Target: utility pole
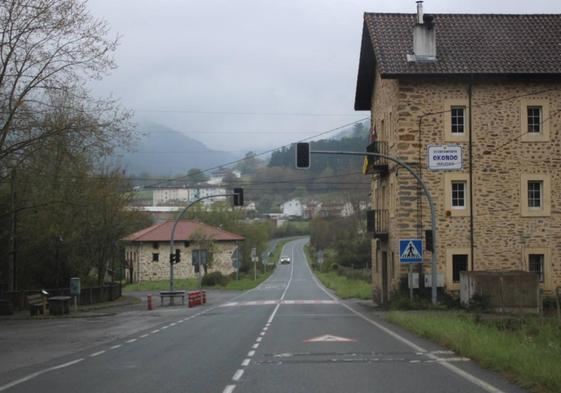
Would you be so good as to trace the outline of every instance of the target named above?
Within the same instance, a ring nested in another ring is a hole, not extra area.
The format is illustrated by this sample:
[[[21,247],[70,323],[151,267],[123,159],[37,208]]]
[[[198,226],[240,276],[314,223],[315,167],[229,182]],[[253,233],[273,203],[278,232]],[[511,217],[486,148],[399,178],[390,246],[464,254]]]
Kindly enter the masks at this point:
[[[17,289],[16,259],[16,229],[17,221],[16,198],[16,171],[14,167],[11,172],[11,206],[12,214],[11,212],[10,233],[10,258],[8,272],[8,290],[13,291]]]

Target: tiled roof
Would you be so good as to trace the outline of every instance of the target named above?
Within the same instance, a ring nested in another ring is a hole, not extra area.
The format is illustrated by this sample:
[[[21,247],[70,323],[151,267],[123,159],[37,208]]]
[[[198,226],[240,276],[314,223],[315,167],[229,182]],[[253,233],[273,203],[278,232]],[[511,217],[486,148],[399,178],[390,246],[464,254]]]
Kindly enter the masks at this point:
[[[181,241],[189,240],[192,234],[199,231],[215,241],[243,241],[244,237],[200,222],[188,220],[182,220],[177,224],[174,240]],[[166,221],[162,223],[153,225],[147,228],[143,229],[124,238],[125,241],[147,242],[162,241],[170,241],[171,233],[173,227],[174,221]]]
[[[561,14],[516,15],[512,14],[433,14],[435,24],[437,60],[433,62],[417,63],[407,61],[407,54],[413,54],[413,31],[417,14],[373,13],[365,13],[364,20],[356,106],[364,106],[366,98],[362,93],[368,93],[369,88],[364,89],[361,84],[373,84],[374,65],[378,66],[383,77],[395,77],[411,75],[461,75],[561,76]]]
[[[416,14],[394,14],[372,13],[365,16],[377,61],[383,74],[438,73],[455,74],[459,73],[526,74],[561,74],[561,15],[507,15],[485,14],[434,14],[437,48],[437,61],[432,63],[407,63],[406,54],[413,54],[413,28],[415,24]]]

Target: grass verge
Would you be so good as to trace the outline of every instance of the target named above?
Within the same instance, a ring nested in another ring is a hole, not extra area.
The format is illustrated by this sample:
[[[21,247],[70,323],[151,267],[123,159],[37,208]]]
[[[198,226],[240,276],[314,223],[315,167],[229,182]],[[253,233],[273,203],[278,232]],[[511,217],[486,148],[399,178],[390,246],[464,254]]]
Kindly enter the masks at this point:
[[[542,327],[540,321],[534,318],[528,318],[518,328],[510,330],[501,329],[495,324],[484,323],[477,321],[475,316],[466,312],[407,312],[395,311],[388,314],[389,320],[421,336],[428,338],[480,363],[483,367],[502,373],[510,379],[533,392],[561,392],[561,331],[554,323],[545,323]]]
[[[323,285],[335,291],[335,293],[339,298],[346,299],[354,298],[368,300],[372,298],[372,288],[370,284],[362,280],[349,279],[349,278],[339,275],[336,271],[321,272],[315,269],[314,268],[314,273],[319,280],[323,283]],[[304,250],[308,261],[313,267],[315,264],[311,262],[314,261],[313,256],[311,255],[309,243],[304,248]]]
[[[314,273],[325,286],[335,291],[335,294],[342,299],[346,299],[355,298],[369,300],[372,296],[372,289],[370,284],[360,280],[352,280],[339,275],[335,271],[325,272],[321,272],[315,271]]]

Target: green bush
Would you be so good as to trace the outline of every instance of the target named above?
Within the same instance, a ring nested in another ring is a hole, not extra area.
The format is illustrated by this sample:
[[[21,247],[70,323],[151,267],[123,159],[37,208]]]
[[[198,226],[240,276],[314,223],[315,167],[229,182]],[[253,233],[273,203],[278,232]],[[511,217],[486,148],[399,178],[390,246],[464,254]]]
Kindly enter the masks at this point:
[[[221,272],[217,271],[209,273],[207,273],[202,279],[202,285],[206,287],[215,286],[219,285],[220,286],[225,286],[227,285],[229,281],[228,277],[223,275]]]

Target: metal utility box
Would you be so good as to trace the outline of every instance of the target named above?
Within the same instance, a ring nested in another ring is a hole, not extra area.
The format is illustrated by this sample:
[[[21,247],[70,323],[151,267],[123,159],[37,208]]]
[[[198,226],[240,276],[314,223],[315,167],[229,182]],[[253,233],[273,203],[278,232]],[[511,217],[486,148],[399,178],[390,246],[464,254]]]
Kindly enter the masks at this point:
[[[429,271],[429,273],[425,273],[424,278],[424,284],[425,288],[433,287],[432,286],[432,275]],[[444,273],[437,273],[437,287],[444,287]]]

